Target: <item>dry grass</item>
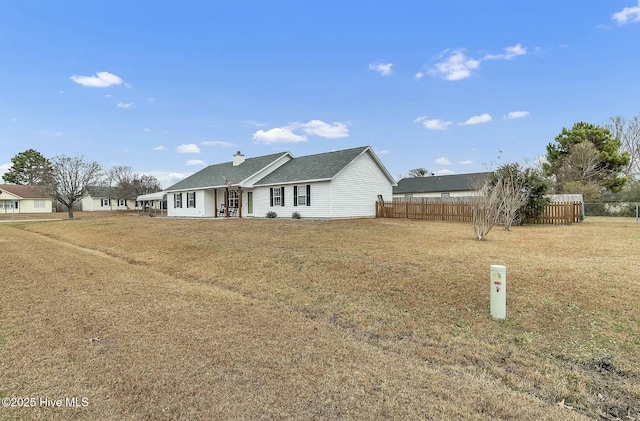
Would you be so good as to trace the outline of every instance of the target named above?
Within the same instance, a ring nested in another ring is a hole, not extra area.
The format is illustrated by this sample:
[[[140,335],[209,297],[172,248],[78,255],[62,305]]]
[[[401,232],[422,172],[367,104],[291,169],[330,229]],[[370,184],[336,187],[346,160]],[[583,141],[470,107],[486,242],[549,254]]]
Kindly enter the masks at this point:
[[[567,227],[513,227],[511,233],[493,229],[487,242],[475,242],[470,224],[393,220],[301,221],[285,220],[186,220],[137,217],[133,214],[101,215],[78,214],[78,221],[0,224],[0,252],[5,263],[0,291],[0,393],[6,396],[87,396],[90,406],[78,409],[1,409],[0,418],[166,419],[559,419],[600,418],[640,419],[640,315],[640,270],[637,258],[640,230],[633,220],[589,218],[586,223]],[[507,265],[508,320],[495,322],[488,316],[489,267],[492,263]]]

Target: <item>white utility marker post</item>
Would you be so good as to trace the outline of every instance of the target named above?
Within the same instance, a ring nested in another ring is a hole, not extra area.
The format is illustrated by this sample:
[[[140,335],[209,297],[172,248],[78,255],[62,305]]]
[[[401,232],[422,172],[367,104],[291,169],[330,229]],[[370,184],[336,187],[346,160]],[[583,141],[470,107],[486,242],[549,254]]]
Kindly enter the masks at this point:
[[[490,265],[490,285],[491,289],[490,298],[490,312],[492,317],[496,319],[506,319],[506,267],[502,265]]]

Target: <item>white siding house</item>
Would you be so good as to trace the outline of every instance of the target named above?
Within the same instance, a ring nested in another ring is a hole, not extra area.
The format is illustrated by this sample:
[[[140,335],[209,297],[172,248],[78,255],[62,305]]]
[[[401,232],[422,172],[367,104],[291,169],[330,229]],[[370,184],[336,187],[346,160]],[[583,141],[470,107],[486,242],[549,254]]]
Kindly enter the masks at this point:
[[[48,213],[53,212],[53,202],[51,196],[43,189],[35,186],[9,185],[0,185],[0,212],[5,213]]]
[[[369,146],[294,158],[289,152],[246,159],[238,151],[233,161],[208,167],[167,189],[168,215],[187,217],[210,217],[227,216],[227,207],[230,216],[248,216],[263,217],[269,212],[275,212],[278,217],[290,218],[293,212],[298,212],[302,218],[332,218],[375,217],[375,201],[380,195],[386,200],[391,200],[395,181]]]
[[[81,200],[81,207],[83,211],[102,211],[125,210],[135,209],[136,203],[136,197],[119,197],[115,189],[107,186],[88,186]]]
[[[482,172],[478,173],[457,174],[449,175],[435,175],[426,177],[404,178],[398,181],[397,185],[393,189],[393,198],[397,200],[409,200],[427,198],[467,197],[477,194],[477,190],[483,185],[490,172]]]

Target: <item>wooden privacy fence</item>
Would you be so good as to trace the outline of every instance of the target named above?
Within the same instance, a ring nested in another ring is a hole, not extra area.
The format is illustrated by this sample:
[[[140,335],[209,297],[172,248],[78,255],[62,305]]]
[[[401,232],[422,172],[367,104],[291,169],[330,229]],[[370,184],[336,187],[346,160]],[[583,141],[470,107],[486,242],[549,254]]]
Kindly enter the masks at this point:
[[[470,202],[452,202],[443,201],[439,202],[417,201],[396,201],[390,202],[376,201],[376,218],[400,218],[445,221],[473,222],[473,208]],[[527,219],[525,223],[532,224],[570,225],[573,223],[582,221],[582,204],[578,202],[555,202],[546,205],[539,218],[535,219]]]

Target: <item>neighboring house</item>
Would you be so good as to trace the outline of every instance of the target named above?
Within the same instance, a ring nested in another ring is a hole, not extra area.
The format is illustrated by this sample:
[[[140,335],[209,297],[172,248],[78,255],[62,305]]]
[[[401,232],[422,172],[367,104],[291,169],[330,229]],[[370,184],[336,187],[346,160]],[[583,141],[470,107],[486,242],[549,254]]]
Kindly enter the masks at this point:
[[[116,189],[108,186],[89,186],[85,189],[85,193],[81,200],[82,211],[100,211],[123,210],[127,210],[134,209],[136,204],[136,198],[131,195],[131,197],[118,197]]]
[[[375,203],[379,196],[386,200],[391,200],[395,181],[369,146],[355,148],[294,158],[290,151],[246,159],[239,151],[233,157],[233,161],[209,166],[166,189],[168,209],[168,216],[191,217],[244,216],[263,217],[272,210],[279,217],[290,218],[293,212],[298,212],[302,218],[332,218],[375,217]]]
[[[455,197],[474,196],[476,192],[483,184],[490,172],[481,172],[477,173],[458,174],[448,175],[437,175],[425,177],[407,178],[401,179],[393,189],[393,198],[399,200],[409,200],[423,198],[446,197]]]
[[[42,188],[35,186],[11,185],[0,185],[0,212],[7,213],[48,213],[53,212],[53,202],[51,196]]]
[[[159,191],[161,192],[156,192],[138,196],[136,200],[137,204],[136,208],[142,210],[149,211],[166,210],[167,208],[166,191]]]

